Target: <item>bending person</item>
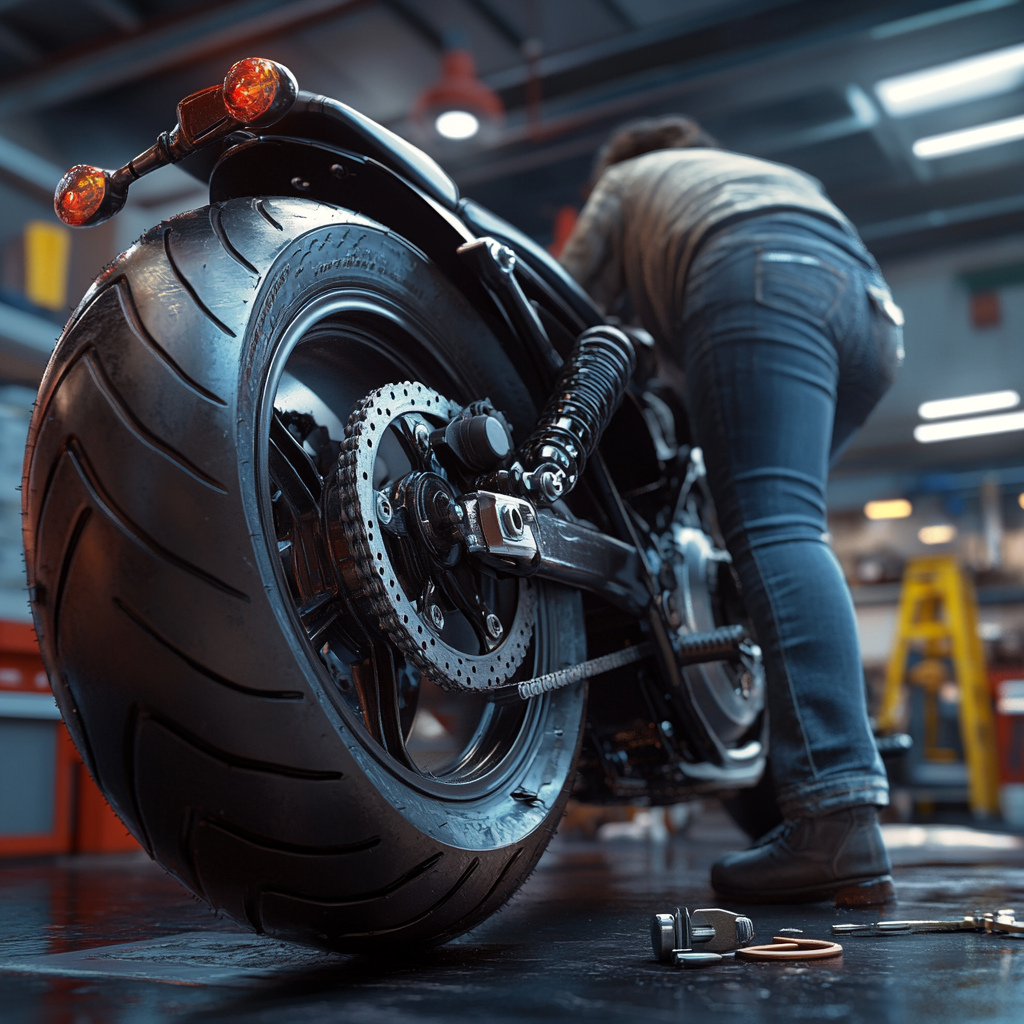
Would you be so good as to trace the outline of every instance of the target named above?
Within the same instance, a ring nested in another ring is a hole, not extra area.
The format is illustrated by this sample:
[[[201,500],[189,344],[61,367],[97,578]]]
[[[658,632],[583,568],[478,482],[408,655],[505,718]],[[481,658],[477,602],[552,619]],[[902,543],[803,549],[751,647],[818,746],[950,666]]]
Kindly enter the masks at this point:
[[[817,181],[789,167],[719,150],[694,122],[678,116],[627,125],[612,137],[599,157],[594,188],[560,257],[564,266],[607,313],[627,293],[642,325],[685,376],[685,395],[695,442],[702,447],[717,514],[764,654],[770,734],[770,764],[783,822],[745,851],[727,854],[712,867],[712,885],[721,895],[743,901],[794,902],[834,898],[840,902],[880,902],[894,896],[888,857],[878,828],[876,808],[888,802],[887,778],[869,727],[853,605],[842,571],[826,540],[826,483],[829,466],[892,383],[902,360],[902,319],[878,268],[848,220],[826,197]]]

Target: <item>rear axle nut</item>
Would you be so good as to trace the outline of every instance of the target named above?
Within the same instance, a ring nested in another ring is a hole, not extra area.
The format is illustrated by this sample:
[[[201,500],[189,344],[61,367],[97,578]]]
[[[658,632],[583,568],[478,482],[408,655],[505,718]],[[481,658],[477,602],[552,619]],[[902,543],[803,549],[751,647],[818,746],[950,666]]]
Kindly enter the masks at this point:
[[[503,534],[510,539],[518,540],[523,537],[525,530],[525,524],[522,513],[517,505],[511,503],[503,506],[500,511],[500,521]]]

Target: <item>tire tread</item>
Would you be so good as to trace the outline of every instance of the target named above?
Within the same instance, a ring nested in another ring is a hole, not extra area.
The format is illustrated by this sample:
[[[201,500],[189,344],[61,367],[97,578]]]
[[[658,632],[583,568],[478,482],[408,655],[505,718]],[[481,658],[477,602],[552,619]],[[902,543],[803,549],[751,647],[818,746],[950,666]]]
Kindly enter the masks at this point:
[[[116,288],[119,301],[126,321],[137,339],[164,363],[170,372],[187,388],[202,398],[218,406],[226,407],[228,402],[190,376],[168,352],[165,348],[156,341],[144,325],[134,300],[130,282],[126,276],[121,276],[109,286]]]
[[[65,451],[97,506],[127,536],[155,557],[191,575],[227,595],[245,603],[251,603],[251,597],[189,561],[169,550],[153,537],[136,522],[116,503],[103,484],[78,438],[72,435],[67,438]]]
[[[300,690],[278,690],[257,688],[238,683],[225,677],[193,658],[161,633],[138,612],[121,599],[115,596],[113,602],[116,608],[123,614],[140,630],[198,673],[219,685],[239,693],[259,698],[282,701],[302,701],[305,696]]]
[[[95,347],[84,350],[80,357],[87,365],[96,387],[127,430],[136,437],[139,442],[151,449],[198,482],[222,494],[228,494],[227,488],[218,480],[205,472],[167,442],[155,436],[138,418],[107,374]]]
[[[233,338],[237,337],[236,333],[213,313],[211,309],[202,301],[193,285],[183,273],[178,265],[172,250],[171,239],[173,231],[172,227],[166,227],[163,234],[163,242],[167,263],[181,286],[191,298],[196,307],[222,332]]]

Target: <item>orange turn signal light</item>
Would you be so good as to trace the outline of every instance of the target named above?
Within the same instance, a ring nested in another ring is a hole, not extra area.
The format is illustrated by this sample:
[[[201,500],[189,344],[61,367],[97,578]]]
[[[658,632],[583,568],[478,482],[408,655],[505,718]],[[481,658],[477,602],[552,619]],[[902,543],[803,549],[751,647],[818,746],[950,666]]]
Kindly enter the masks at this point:
[[[76,165],[64,174],[55,191],[54,206],[56,214],[63,223],[73,227],[84,226],[98,213],[107,195],[107,178],[103,169],[88,165]]]
[[[261,58],[247,58],[236,63],[231,67],[224,81],[223,90],[224,105],[229,115],[241,124],[253,124],[269,111],[277,98],[281,83],[281,76],[275,62]]]

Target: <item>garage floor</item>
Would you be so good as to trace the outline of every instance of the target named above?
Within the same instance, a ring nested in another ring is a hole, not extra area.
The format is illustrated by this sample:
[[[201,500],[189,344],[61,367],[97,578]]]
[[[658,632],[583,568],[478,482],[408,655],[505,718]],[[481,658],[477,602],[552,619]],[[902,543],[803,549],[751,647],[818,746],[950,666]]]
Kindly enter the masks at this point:
[[[711,809],[697,818],[686,833],[662,843],[624,839],[602,842],[557,838],[526,887],[506,910],[457,942],[421,957],[381,960],[327,955],[252,937],[214,916],[141,855],[6,863],[0,870],[0,1020],[62,1023],[183,1021],[332,1022],[518,1021],[551,1018],[597,1021],[799,1021],[1021,1021],[1024,1017],[1024,940],[976,934],[893,936],[883,939],[845,937],[843,958],[788,966],[729,961],[703,971],[664,968],[651,960],[648,933],[649,916],[679,903],[694,907],[719,905],[707,886],[707,867],[718,852],[743,843],[724,815]],[[901,918],[954,918],[972,909],[1024,908],[1024,843],[1019,837],[941,827],[887,826],[901,900],[886,916]],[[826,937],[832,921],[875,920],[876,913],[817,907],[747,909],[763,942],[783,927],[802,928],[806,937]]]

